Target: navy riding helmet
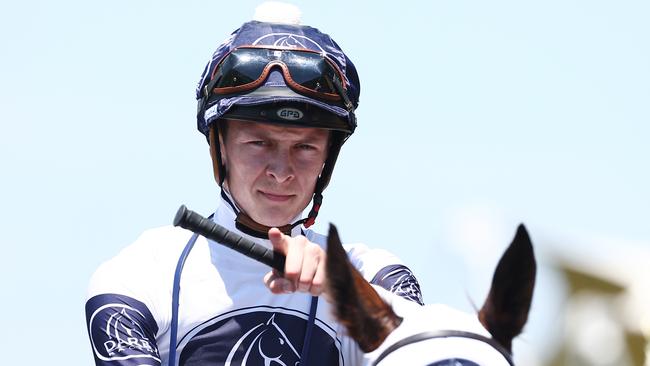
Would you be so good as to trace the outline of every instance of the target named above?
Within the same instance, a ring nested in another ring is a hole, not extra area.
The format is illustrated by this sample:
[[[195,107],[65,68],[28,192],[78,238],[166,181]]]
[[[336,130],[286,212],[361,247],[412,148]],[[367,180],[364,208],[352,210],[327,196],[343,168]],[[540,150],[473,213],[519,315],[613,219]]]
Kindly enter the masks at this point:
[[[209,132],[213,125],[218,133],[220,119],[234,119],[301,127],[324,128],[332,131],[332,143],[322,172],[316,183],[313,206],[307,218],[301,221],[306,226],[313,224],[322,200],[322,192],[329,182],[341,146],[356,128],[356,120],[354,112],[358,105],[360,84],[356,69],[353,64],[331,37],[315,28],[303,25],[249,21],[236,30],[219,46],[206,66],[197,87],[196,96],[198,101],[197,127],[210,141]],[[217,144],[217,158],[219,169],[219,184],[222,185],[226,174]],[[219,144],[217,137],[213,143]]]

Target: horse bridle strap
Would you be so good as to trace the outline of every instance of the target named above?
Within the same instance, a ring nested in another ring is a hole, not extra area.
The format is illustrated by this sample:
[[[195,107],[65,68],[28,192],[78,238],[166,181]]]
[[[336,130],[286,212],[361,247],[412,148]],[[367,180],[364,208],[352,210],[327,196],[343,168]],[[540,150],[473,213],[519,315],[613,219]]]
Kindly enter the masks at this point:
[[[437,338],[445,338],[454,337],[469,338],[481,341],[487,343],[502,354],[502,355],[511,366],[515,366],[514,365],[510,352],[494,340],[490,338],[474,333],[456,330],[440,330],[438,331],[429,331],[415,334],[405,338],[395,343],[383,351],[373,364],[375,366],[392,352],[404,346],[426,340]]]

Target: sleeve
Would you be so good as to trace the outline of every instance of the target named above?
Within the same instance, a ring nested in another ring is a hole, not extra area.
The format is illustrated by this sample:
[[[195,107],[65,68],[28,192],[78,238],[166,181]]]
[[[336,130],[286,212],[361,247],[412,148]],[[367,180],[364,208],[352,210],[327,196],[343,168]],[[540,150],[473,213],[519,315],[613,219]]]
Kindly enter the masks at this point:
[[[406,299],[417,303],[420,305],[424,305],[419,284],[414,274],[404,265],[395,264],[393,265],[389,265],[379,270],[370,282]]]
[[[141,302],[130,297],[116,294],[100,294],[89,299],[86,303],[86,318],[90,340],[95,360],[96,366],[159,366],[161,362],[155,339],[158,328],[156,321],[147,307]]]
[[[168,343],[164,336],[169,328],[171,313],[171,286],[176,259],[186,241],[187,233],[165,227],[145,231],[135,242],[125,248],[116,256],[100,265],[90,280],[85,308],[87,327],[96,366],[158,366],[166,361]]]
[[[344,246],[352,263],[370,283],[381,287],[403,298],[421,305],[424,304],[422,297],[420,286],[415,276],[409,268],[397,257],[388,251],[380,249],[371,249],[362,244],[352,244]]]

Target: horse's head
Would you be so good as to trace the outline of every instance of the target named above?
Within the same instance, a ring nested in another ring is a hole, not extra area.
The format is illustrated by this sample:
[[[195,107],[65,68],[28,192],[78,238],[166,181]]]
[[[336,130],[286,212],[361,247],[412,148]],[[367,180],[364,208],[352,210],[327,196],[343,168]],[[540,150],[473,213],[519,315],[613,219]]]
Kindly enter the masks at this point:
[[[275,321],[275,315],[271,315],[267,321],[258,324],[241,337],[236,343],[235,347],[232,348],[226,359],[225,365],[235,365],[239,357],[242,360],[240,365],[244,366],[249,364],[256,365],[296,366],[300,364],[300,358],[299,353],[279,325]]]
[[[532,245],[524,226],[520,225],[512,242],[501,258],[495,271],[488,297],[477,315],[468,315],[441,305],[422,306],[376,291],[351,264],[342,246],[335,227],[331,224],[328,238],[327,263],[329,301],[333,304],[334,315],[346,328],[349,336],[355,340],[367,355],[368,361],[374,364],[389,365],[398,362],[411,365],[504,365],[510,362],[511,345],[513,338],[520,334],[527,320],[535,282],[536,266]]]

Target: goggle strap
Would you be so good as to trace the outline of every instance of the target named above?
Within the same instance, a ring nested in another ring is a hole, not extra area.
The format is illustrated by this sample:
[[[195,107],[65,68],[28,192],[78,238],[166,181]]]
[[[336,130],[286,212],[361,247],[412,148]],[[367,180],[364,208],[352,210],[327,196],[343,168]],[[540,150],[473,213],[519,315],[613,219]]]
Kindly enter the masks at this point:
[[[349,116],[349,121],[351,125],[352,131],[353,132],[357,125],[356,118],[354,111],[355,108],[353,104],[350,100],[341,83],[341,81],[336,78],[333,81],[335,86],[340,94],[347,109]]]
[[[205,99],[207,100],[211,94],[212,91],[218,80],[219,79],[215,77],[214,76],[204,88],[203,93]]]
[[[203,87],[202,92],[202,96],[199,102],[198,107],[197,115],[203,113],[205,108],[206,107],[213,88],[217,81],[217,78],[213,78]],[[200,117],[203,118],[203,116]]]
[[[342,82],[342,81],[337,78],[333,78],[333,82],[337,90],[341,96],[348,111],[348,112],[352,112],[354,109],[354,107],[343,87]]]

